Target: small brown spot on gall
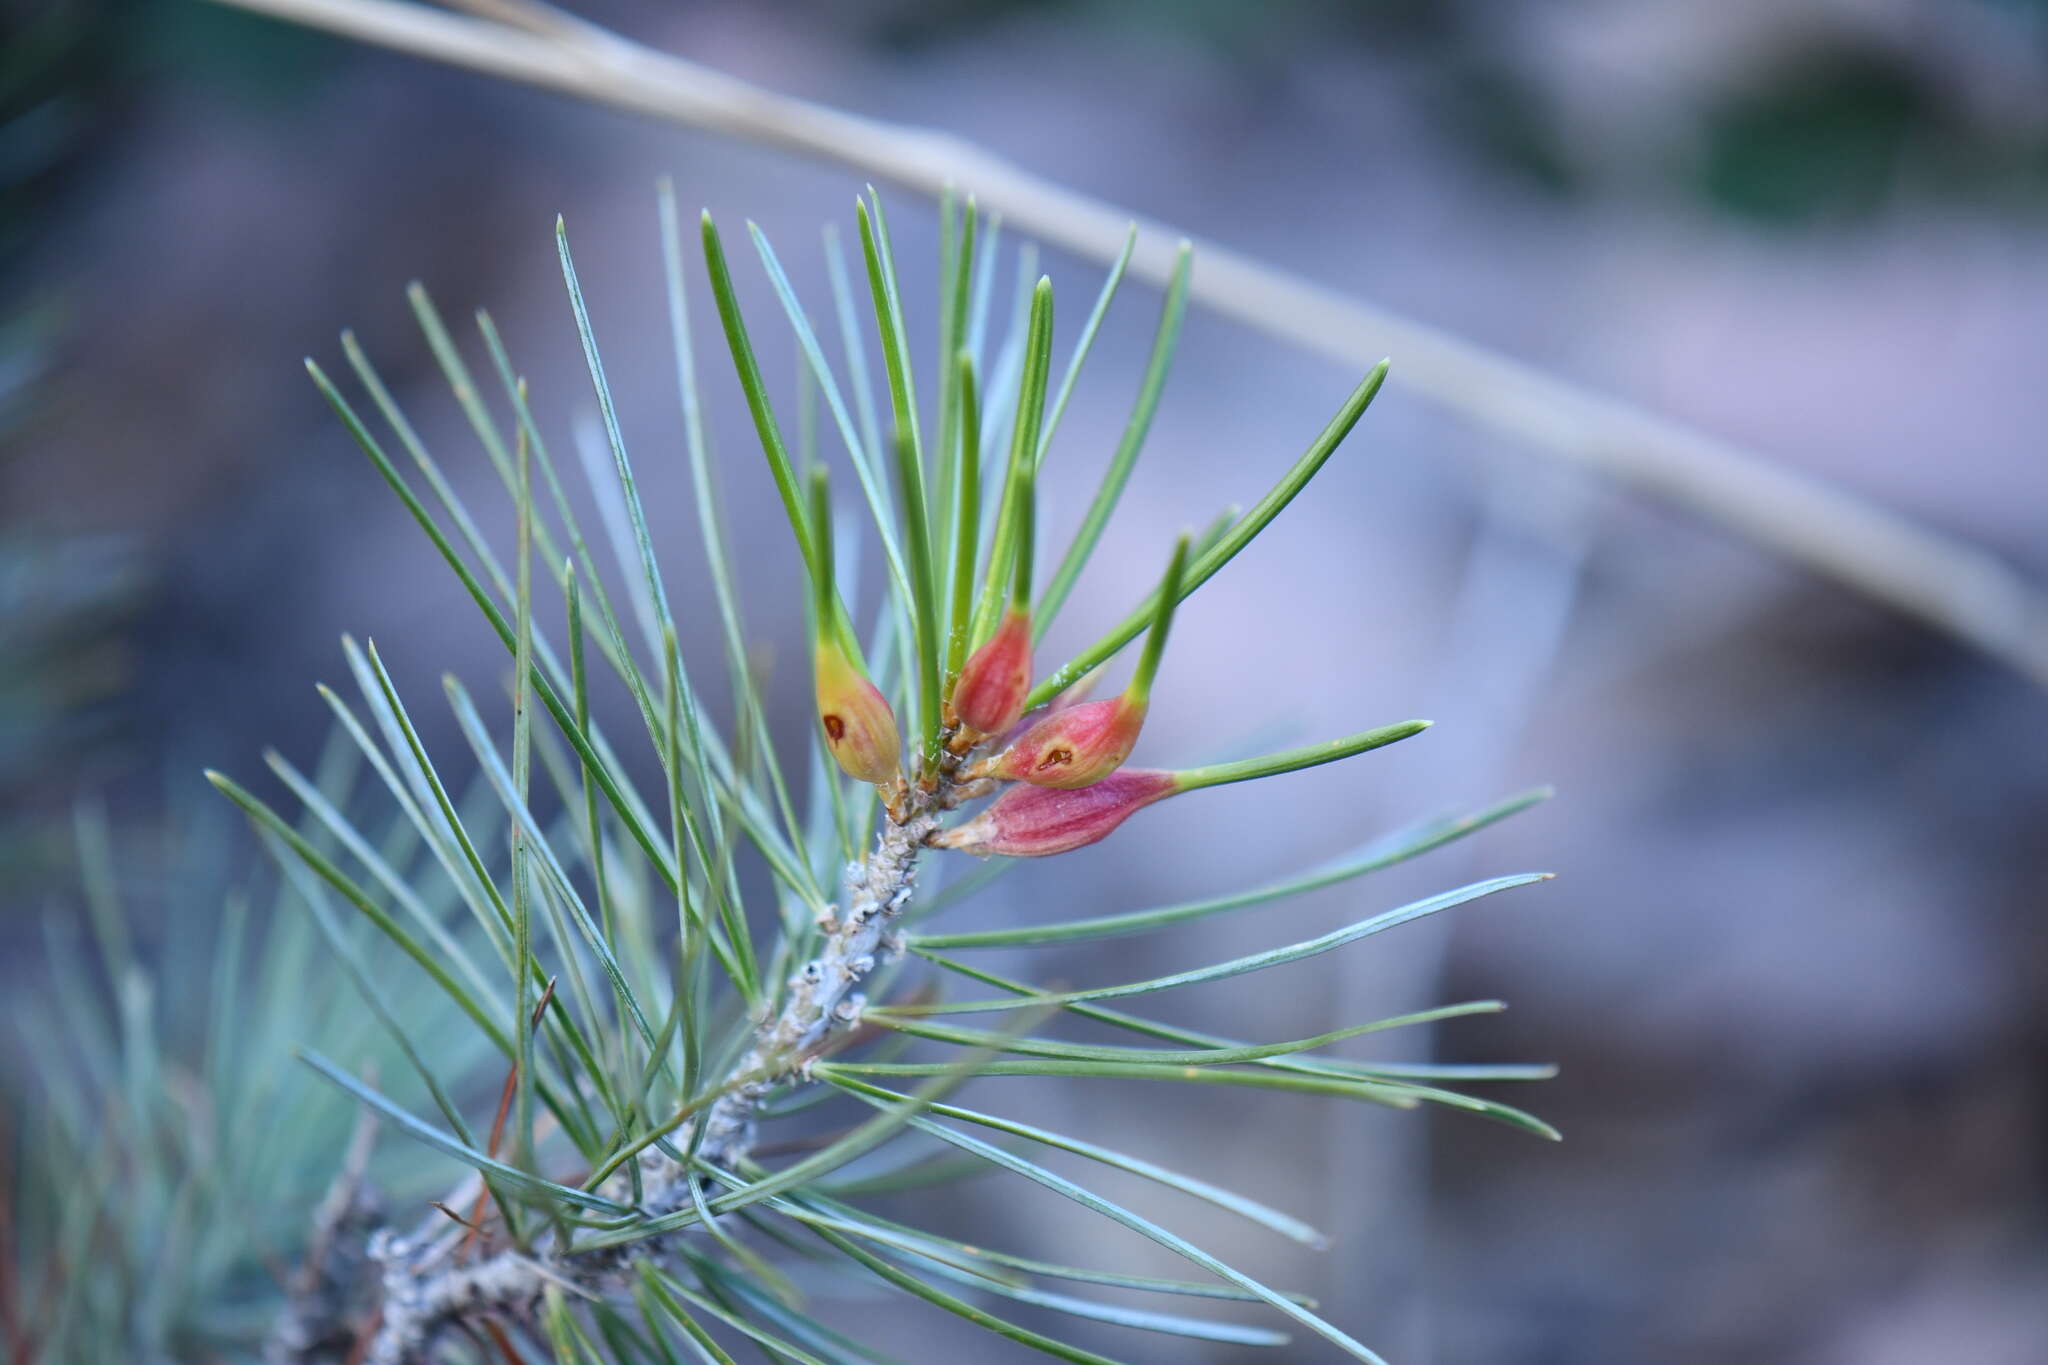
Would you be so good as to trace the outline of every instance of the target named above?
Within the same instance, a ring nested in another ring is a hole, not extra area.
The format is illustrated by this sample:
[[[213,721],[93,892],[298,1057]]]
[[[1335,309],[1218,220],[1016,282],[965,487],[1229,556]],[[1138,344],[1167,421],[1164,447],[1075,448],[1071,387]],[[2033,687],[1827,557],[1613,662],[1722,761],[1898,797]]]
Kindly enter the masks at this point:
[[[843,718],[835,714],[827,714],[822,717],[823,726],[829,739],[835,743],[844,738],[846,727]]]
[[[1049,768],[1063,766],[1072,762],[1073,758],[1073,750],[1066,748],[1056,748],[1047,752],[1036,766],[1036,771],[1043,771]]]

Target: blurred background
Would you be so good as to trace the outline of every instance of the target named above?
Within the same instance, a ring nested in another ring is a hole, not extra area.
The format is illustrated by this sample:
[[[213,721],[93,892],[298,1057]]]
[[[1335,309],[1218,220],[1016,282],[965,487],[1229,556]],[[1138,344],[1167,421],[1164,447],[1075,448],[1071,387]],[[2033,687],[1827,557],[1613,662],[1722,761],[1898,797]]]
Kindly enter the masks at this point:
[[[1554,801],[1408,867],[1178,934],[989,962],[1096,985],[1294,940],[1481,874],[1553,869],[1558,880],[1163,1008],[1242,1037],[1288,1038],[1448,999],[1502,997],[1511,1013],[1449,1027],[1434,1044],[1450,1060],[1557,1061],[1561,1078],[1511,1095],[1566,1131],[1556,1147],[1458,1115],[1415,1118],[1285,1095],[1253,1105],[1023,1081],[984,1098],[1230,1183],[1337,1233],[1327,1256],[1253,1238],[1170,1200],[1132,1199],[1256,1274],[1316,1294],[1335,1320],[1401,1362],[2038,1362],[2048,1350],[2048,695],[1979,655],[1672,512],[1586,481],[1390,386],[1305,498],[1181,617],[1140,758],[1174,766],[1422,714],[1438,728],[1392,751],[1276,783],[1221,789],[1142,817],[1110,843],[1004,879],[959,924],[1139,907],[1259,883],[1417,817],[1555,783]],[[142,949],[174,957],[181,927],[152,917],[182,828],[235,824],[197,775],[203,763],[257,782],[265,744],[310,766],[327,724],[313,681],[343,681],[338,634],[375,637],[435,744],[461,746],[429,690],[441,670],[494,684],[500,648],[300,371],[352,326],[466,492],[510,521],[410,320],[402,287],[422,279],[453,318],[490,306],[558,429],[589,405],[550,229],[565,214],[640,478],[674,563],[695,552],[662,302],[653,184],[770,233],[805,297],[825,298],[818,226],[850,228],[857,176],[183,0],[12,0],[0,78],[0,982],[34,986],[41,918],[74,904],[73,806],[108,809]],[[2048,6],[2033,0],[1078,2],[604,3],[579,12],[778,91],[969,137],[1035,171],[1756,448],[2048,576]],[[1196,309],[1137,480],[1059,633],[1076,646],[1124,611],[1178,529],[1259,495],[1358,378]],[[737,538],[772,548],[746,570],[751,615],[786,661],[800,626],[779,509],[716,351],[705,369]],[[1075,514],[1120,431],[1157,312],[1157,291],[1126,284],[1051,456]],[[1010,1228],[1013,1250],[1045,1252],[1080,1230],[1052,1198],[992,1177],[947,1203],[948,1225]],[[997,1359],[980,1334],[918,1311],[875,1330],[917,1359]],[[792,391],[796,358],[752,260],[737,263],[768,371]],[[1220,1363],[1258,1355],[1102,1329],[1069,1334],[1113,1355]],[[1100,270],[1050,253],[1066,354]],[[933,206],[901,192],[888,199],[901,257],[932,260]],[[1142,1242],[1104,1237],[1103,1255],[1167,1274]],[[802,678],[781,667],[778,716],[797,734]],[[932,271],[907,270],[911,317],[929,317]],[[702,585],[677,610],[712,631]]]

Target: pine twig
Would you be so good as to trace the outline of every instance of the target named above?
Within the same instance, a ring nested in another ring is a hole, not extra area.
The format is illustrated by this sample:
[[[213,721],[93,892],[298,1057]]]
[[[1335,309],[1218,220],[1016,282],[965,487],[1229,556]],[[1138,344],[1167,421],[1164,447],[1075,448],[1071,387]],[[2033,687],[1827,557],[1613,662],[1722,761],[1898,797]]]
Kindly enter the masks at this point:
[[[363,1108],[359,1113],[340,1170],[315,1211],[307,1255],[288,1285],[286,1299],[264,1344],[266,1365],[295,1365],[332,1356],[352,1345],[357,1332],[348,1320],[360,1297],[367,1242],[378,1215],[378,1201],[365,1180],[377,1127],[375,1112]]]
[[[1777,462],[1636,406],[1594,393],[1531,366],[1215,244],[1198,243],[1203,262],[1190,294],[1220,313],[1359,370],[1386,355],[1398,356],[1397,382],[1510,438],[1648,493],[1958,638],[2048,687],[2048,597],[1998,557]],[[461,0],[463,8],[509,21],[452,13],[403,0],[215,0],[221,3],[610,106],[821,158],[934,196],[952,184],[970,187],[983,205],[1032,235],[1100,263],[1115,260],[1137,221],[1131,272],[1162,284],[1170,277],[1182,233],[1032,174],[966,141],[945,134],[869,119],[767,90],[680,57],[655,50],[531,0]]]
[[[783,1009],[757,1030],[754,1044],[729,1071],[726,1090],[705,1116],[698,1156],[709,1163],[732,1166],[751,1152],[754,1113],[762,1098],[806,1064],[834,1028],[857,1025],[864,1000],[857,988],[884,958],[902,951],[892,927],[914,895],[916,860],[938,824],[938,817],[967,791],[943,779],[929,793],[913,787],[901,819],[887,819],[870,857],[847,868],[845,906],[825,926],[824,941],[817,955],[792,976]],[[368,1255],[382,1267],[382,1319],[364,1365],[419,1365],[441,1332],[466,1321],[530,1320],[551,1283],[596,1296],[621,1286],[639,1262],[663,1257],[674,1232],[583,1255],[564,1255],[544,1243],[530,1256],[503,1250],[470,1265],[440,1265],[448,1245],[443,1237],[402,1238],[387,1229],[371,1236]],[[643,1184],[640,1212],[650,1220],[691,1206],[693,1174],[656,1150],[638,1156]],[[303,1365],[310,1355],[282,1357],[286,1365]],[[612,1181],[625,1188],[623,1173]]]

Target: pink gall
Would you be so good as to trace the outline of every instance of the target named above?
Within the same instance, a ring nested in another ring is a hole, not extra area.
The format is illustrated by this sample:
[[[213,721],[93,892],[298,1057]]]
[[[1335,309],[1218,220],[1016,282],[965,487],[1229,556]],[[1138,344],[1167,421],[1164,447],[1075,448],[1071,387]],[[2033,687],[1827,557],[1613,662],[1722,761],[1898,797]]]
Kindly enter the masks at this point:
[[[970,656],[961,671],[953,695],[953,705],[959,719],[983,734],[999,734],[1014,725],[1022,714],[1024,702],[1032,686],[1030,612],[1013,607],[1006,612],[996,632]]]
[[[1063,789],[1084,788],[1103,779],[1118,769],[1134,747],[1147,712],[1146,704],[1127,695],[1081,704],[1050,713],[1026,729],[1010,746],[983,765],[977,775]]]
[[[1059,854],[1101,841],[1138,810],[1183,789],[1176,773],[1134,769],[1116,771],[1091,785],[1077,789],[1031,786],[1012,787],[973,820],[933,838],[933,844],[981,856],[1040,857]]]
[[[825,743],[842,770],[858,780],[887,788],[901,782],[900,732],[891,706],[830,634],[820,640],[815,651],[816,702]]]

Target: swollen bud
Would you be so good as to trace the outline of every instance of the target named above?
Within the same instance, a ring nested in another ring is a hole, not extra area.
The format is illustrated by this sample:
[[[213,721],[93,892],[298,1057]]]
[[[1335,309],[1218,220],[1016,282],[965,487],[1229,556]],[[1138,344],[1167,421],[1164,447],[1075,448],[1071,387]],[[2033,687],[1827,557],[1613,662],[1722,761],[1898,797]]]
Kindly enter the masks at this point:
[[[952,699],[956,714],[968,725],[985,734],[1002,733],[1017,722],[1031,688],[1031,624],[1029,611],[1012,606],[1005,614],[994,635],[970,656],[961,670]]]
[[[1178,793],[1303,770],[1377,749],[1422,732],[1430,722],[1417,720],[1385,726],[1329,741],[1240,761],[1176,771],[1121,769],[1088,786],[1075,789],[1028,785],[1010,787],[976,818],[931,840],[937,846],[962,850],[980,856],[1040,857],[1064,852],[1102,840],[1138,809]]]
[[[1180,537],[1157,594],[1152,623],[1135,672],[1120,697],[1057,709],[1027,728],[1004,751],[983,765],[977,775],[1066,789],[1085,788],[1114,772],[1132,752],[1148,710],[1150,693],[1178,601],[1189,549],[1189,537]]]
[[[1080,704],[1048,714],[1024,730],[1014,742],[980,768],[975,775],[1062,789],[1086,788],[1114,773],[1129,755],[1136,742],[1148,709],[1145,700],[1123,696]]]
[[[832,522],[825,471],[818,466],[811,471],[808,526],[811,539],[810,562],[814,640],[814,683],[819,719],[827,747],[840,767],[855,779],[886,788],[901,783],[900,734],[892,708],[855,660],[852,636],[834,582]]]
[[[855,779],[882,787],[893,786],[901,780],[900,754],[901,742],[896,719],[887,701],[852,660],[830,631],[822,632],[814,653],[816,697],[820,722],[827,747],[841,768]]]
[[[933,844],[981,856],[1040,857],[1062,853],[1097,842],[1115,830],[1133,812],[1184,789],[1177,774],[1151,770],[1119,770],[1086,787],[1073,790],[1038,786],[1013,786],[972,821],[934,837]]]

